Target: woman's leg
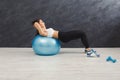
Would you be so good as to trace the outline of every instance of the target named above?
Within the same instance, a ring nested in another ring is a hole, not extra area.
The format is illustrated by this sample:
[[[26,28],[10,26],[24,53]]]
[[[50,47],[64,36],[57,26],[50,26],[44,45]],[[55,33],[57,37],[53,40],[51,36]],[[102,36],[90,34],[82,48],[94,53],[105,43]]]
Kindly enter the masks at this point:
[[[72,40],[79,39],[81,39],[82,42],[85,47],[85,52],[89,58],[90,55],[91,57],[93,53],[94,54],[98,57],[100,57],[100,54],[97,54],[96,51],[90,48],[89,47],[89,46],[86,34],[82,31],[78,30],[72,30],[74,31],[63,32],[59,32],[58,36],[59,35],[58,39],[59,37],[59,39],[64,42],[68,42]]]
[[[78,30],[72,30],[74,31],[63,32],[59,32],[59,39],[63,42],[68,42],[72,40],[81,39],[82,42],[85,47],[85,48],[89,50],[90,49],[89,46],[86,34],[82,31]]]

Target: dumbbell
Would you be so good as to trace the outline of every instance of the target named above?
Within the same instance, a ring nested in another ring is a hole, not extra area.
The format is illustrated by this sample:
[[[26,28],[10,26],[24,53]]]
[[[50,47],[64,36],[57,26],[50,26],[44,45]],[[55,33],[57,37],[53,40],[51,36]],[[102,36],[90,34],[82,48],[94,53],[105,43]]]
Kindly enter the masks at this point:
[[[112,61],[110,62],[114,63],[118,60],[112,58],[111,56],[108,56],[106,60],[107,61]]]

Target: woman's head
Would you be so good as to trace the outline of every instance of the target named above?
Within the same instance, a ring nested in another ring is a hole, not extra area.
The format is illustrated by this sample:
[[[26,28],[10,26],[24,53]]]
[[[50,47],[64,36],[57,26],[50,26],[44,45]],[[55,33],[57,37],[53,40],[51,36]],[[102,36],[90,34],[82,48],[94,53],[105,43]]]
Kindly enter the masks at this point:
[[[40,20],[41,19],[37,19],[33,21],[32,20],[32,25],[35,26],[34,24],[37,22],[38,24]],[[36,35],[40,34],[39,33],[37,29],[36,31]]]

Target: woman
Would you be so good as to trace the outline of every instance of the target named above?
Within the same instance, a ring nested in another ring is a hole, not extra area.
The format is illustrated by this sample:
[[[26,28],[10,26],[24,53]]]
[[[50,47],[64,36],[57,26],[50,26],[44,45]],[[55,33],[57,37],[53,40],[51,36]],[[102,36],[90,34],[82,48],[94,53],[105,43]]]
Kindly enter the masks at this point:
[[[81,38],[81,40],[85,47],[85,54],[86,52],[87,56],[92,56],[90,55],[95,54],[98,58],[99,56],[100,55],[96,53],[96,51],[90,48],[88,42],[86,35],[83,31],[77,30],[70,31],[66,32],[62,32],[62,31],[55,30],[52,28],[50,28],[46,29],[45,23],[40,19],[33,21],[33,25],[37,31],[37,34],[39,34],[43,36],[50,37],[52,37],[58,39],[63,42],[69,42],[69,41]]]

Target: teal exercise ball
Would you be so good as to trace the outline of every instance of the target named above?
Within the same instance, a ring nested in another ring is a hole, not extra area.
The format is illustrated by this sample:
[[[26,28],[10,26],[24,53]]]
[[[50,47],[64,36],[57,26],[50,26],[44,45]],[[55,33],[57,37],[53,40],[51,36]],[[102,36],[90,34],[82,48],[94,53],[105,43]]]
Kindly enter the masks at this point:
[[[35,53],[35,54],[44,56],[48,56],[55,55],[59,53],[61,47],[60,42],[59,40],[54,38],[41,36],[42,35],[37,35],[33,38],[32,42],[32,46],[33,50]]]

